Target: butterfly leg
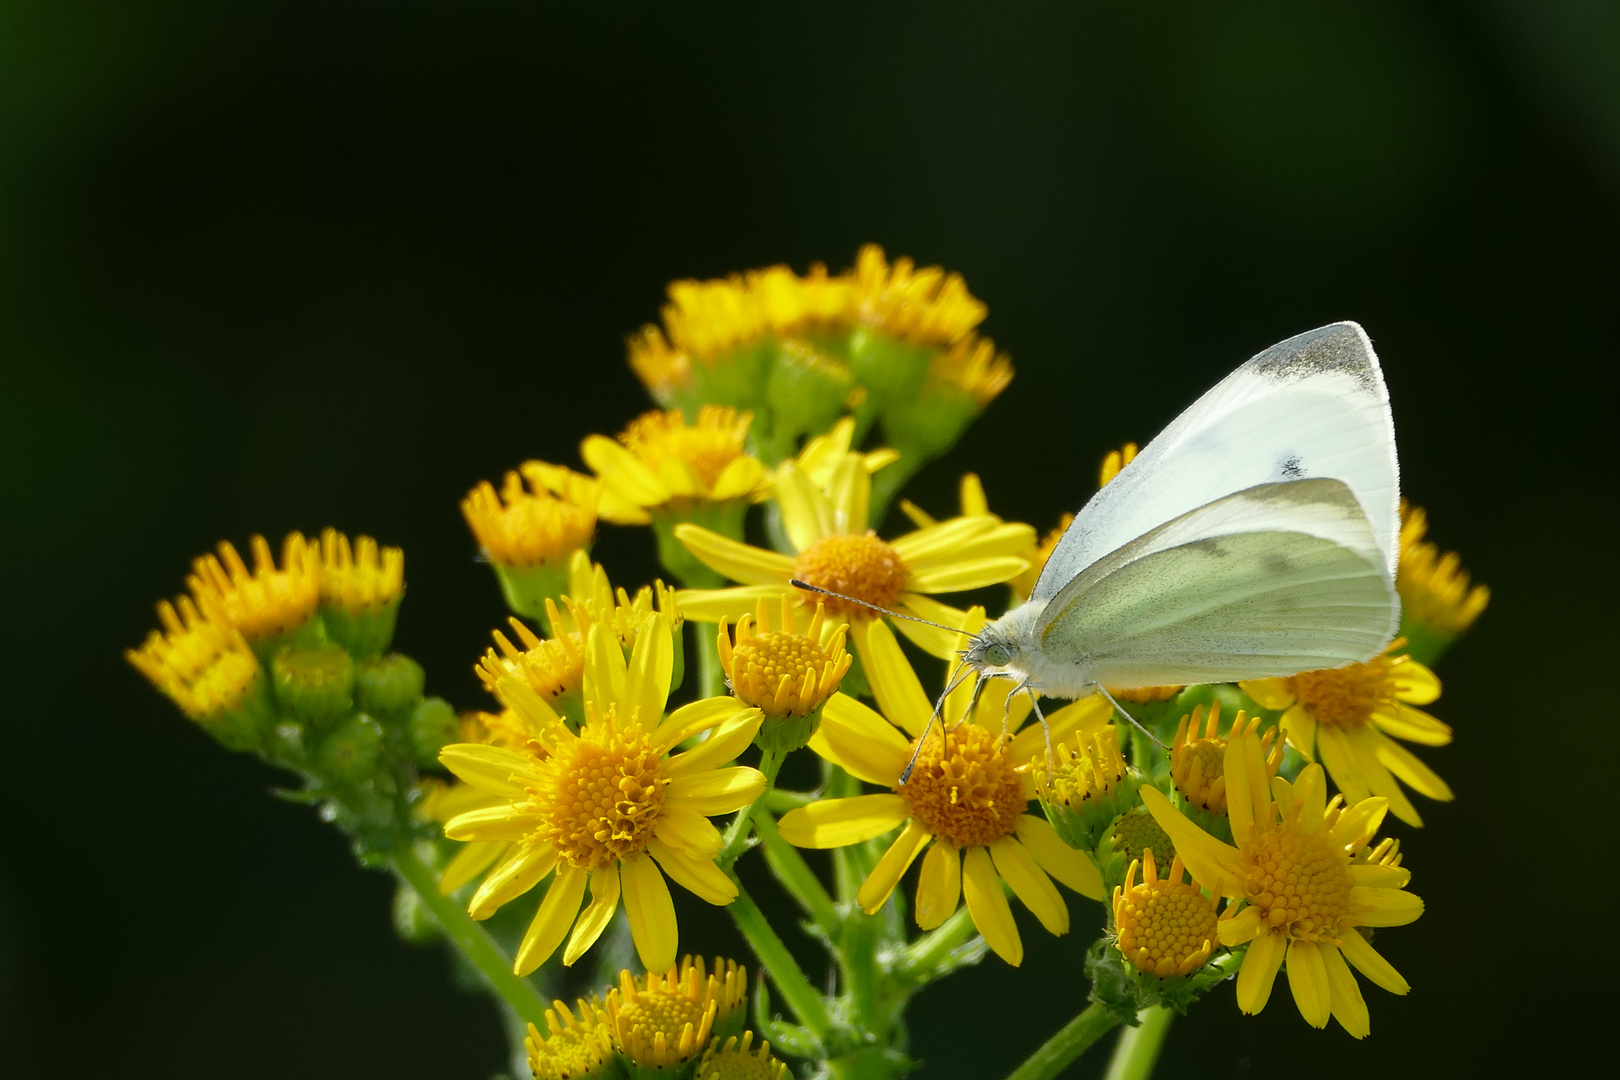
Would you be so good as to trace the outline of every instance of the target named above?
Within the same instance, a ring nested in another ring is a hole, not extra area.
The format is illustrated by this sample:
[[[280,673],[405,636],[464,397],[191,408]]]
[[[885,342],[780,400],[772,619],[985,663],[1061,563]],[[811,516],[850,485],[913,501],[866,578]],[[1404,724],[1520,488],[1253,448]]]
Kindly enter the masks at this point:
[[[945,731],[942,716],[944,704],[950,694],[965,680],[972,669],[962,666],[948,683],[937,700],[923,731],[919,736],[912,755],[899,779],[899,784],[903,786],[907,783],[914,769],[924,742],[935,723],[939,723],[943,739]],[[968,714],[976,704],[986,678],[981,674],[975,687],[973,699]]]
[[[1049,772],[1055,768],[1055,762],[1049,724],[1038,703],[1037,696],[1029,679],[1025,679],[1009,695],[1009,700],[1021,690],[1027,694],[1031,703],[1034,713],[1041,725],[1045,739],[1047,761]]]
[[[1113,697],[1106,688],[1098,684],[1094,684],[1099,693],[1103,695],[1120,715],[1161,749],[1168,752],[1168,748],[1147,728],[1128,713]]]

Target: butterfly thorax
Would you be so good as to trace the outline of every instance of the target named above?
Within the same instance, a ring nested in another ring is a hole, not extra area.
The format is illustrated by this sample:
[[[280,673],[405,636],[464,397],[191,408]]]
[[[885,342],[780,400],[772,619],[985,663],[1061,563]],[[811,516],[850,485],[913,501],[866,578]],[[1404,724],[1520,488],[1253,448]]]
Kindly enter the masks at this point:
[[[1090,676],[1090,663],[1082,662],[1056,664],[1042,651],[1037,626],[1045,602],[1030,601],[1014,609],[986,627],[972,638],[963,655],[965,664],[982,674],[1026,683],[1043,695],[1064,698],[1075,698],[1090,692],[1093,682]]]

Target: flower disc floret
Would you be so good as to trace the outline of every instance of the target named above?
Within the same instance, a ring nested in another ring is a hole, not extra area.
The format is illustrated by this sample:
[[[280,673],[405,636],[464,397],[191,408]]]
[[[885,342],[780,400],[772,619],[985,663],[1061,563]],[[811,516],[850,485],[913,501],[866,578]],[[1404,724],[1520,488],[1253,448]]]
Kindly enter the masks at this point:
[[[181,708],[188,717],[197,720],[212,718],[241,705],[253,689],[262,672],[261,665],[241,634],[230,624],[205,618],[190,598],[181,597],[177,606],[161,601],[156,608],[164,630],[152,631],[139,649],[125,651],[126,659]]]
[[[964,723],[940,738],[928,738],[925,732],[915,768],[907,783],[895,789],[906,799],[911,815],[931,833],[959,847],[983,846],[1014,833],[1027,804],[1023,780],[1008,752],[1008,740],[978,724]]]
[[[1174,843],[1145,808],[1138,806],[1117,817],[1112,828],[1112,847],[1132,861],[1143,859],[1147,851],[1151,850],[1161,859],[1175,857]]]
[[[585,638],[577,632],[565,632],[555,638],[541,638],[514,616],[509,622],[520,644],[516,645],[498,630],[492,634],[497,647],[488,650],[476,668],[479,677],[492,692],[503,677],[516,676],[553,705],[564,695],[577,692],[583,687]]]
[[[195,559],[187,584],[199,607],[212,618],[222,619],[238,629],[250,643],[258,644],[296,631],[309,623],[320,600],[320,558],[318,550],[295,531],[284,540],[281,566],[278,570],[266,539],[256,535],[249,542],[254,562],[251,572],[232,544],[221,541],[218,556],[205,555]]]
[[[770,1054],[770,1044],[762,1041],[757,1050],[752,1050],[753,1031],[744,1031],[740,1038],[732,1036],[722,1042],[717,1036],[705,1052],[694,1073],[693,1080],[788,1080],[789,1074],[787,1066]]]
[[[530,789],[529,804],[541,830],[550,837],[559,858],[580,869],[596,869],[646,849],[666,800],[665,790],[670,782],[663,769],[660,750],[637,721],[621,725],[613,715],[593,719],[581,729],[579,738],[562,744],[539,766],[543,781]]]
[[[329,527],[322,533],[320,547],[321,560],[320,595],[323,603],[353,614],[375,612],[398,600],[404,589],[403,573],[404,557],[402,549],[395,547],[380,547],[375,539],[362,535],[351,545],[349,537]]]
[[[1196,883],[1185,881],[1181,860],[1175,857],[1167,877],[1159,880],[1152,851],[1144,853],[1140,863],[1133,861],[1123,886],[1114,889],[1112,906],[1117,945],[1124,957],[1140,971],[1160,978],[1188,974],[1207,962],[1217,941],[1219,894],[1206,897]],[[1136,881],[1139,867],[1143,873],[1140,885]]]
[[[650,1068],[666,1068],[690,1060],[707,1046],[716,1027],[724,1024],[740,1007],[746,994],[746,970],[732,960],[715,959],[713,972],[708,971],[702,958],[687,957],[662,976],[652,971],[640,980],[621,970],[619,985],[609,993],[605,1008],[606,1022],[622,1052],[637,1065]]]
[[[1036,788],[1046,802],[1061,806],[1078,807],[1088,802],[1096,802],[1109,796],[1127,776],[1127,767],[1120,750],[1117,732],[1111,725],[1101,730],[1083,733],[1073,745],[1061,740],[1054,746],[1051,760],[1042,753],[1031,760]]]
[[[530,1024],[525,1042],[530,1070],[536,1080],[585,1080],[602,1074],[614,1055],[612,1037],[596,1006],[583,1000],[578,1002],[578,1015],[559,999],[546,1012],[547,1035],[542,1036],[534,1024]]]
[[[760,708],[768,719],[803,718],[820,709],[835,691],[854,661],[844,648],[845,628],[841,626],[823,643],[826,611],[819,603],[808,629],[802,634],[794,632],[792,603],[785,595],[781,602],[779,629],[772,629],[768,602],[761,598],[755,616],[744,615],[737,625],[734,644],[724,617],[719,624],[717,646],[721,663],[736,697],[745,704]]]
[[[481,481],[460,504],[466,521],[485,555],[500,568],[560,567],[566,564],[574,552],[591,546],[596,527],[600,489],[596,480],[544,462],[527,462],[520,470],[506,472],[499,494],[488,481]]]
[[[1171,745],[1171,774],[1178,790],[1188,802],[1213,814],[1224,816],[1227,812],[1226,787],[1224,764],[1228,739],[1219,734],[1220,702],[1214,702],[1206,713],[1202,705],[1195,707],[1191,714],[1182,717]],[[1268,775],[1275,776],[1282,760],[1284,747],[1275,727],[1261,735],[1262,751]],[[1241,709],[1233,720],[1232,737],[1257,733],[1260,717],[1247,718]]]
[[[906,583],[907,567],[895,547],[868,531],[862,535],[828,535],[816,541],[798,554],[793,563],[792,577],[819,588],[846,595],[883,609],[894,609]],[[799,590],[806,603],[822,600],[835,616],[868,620],[878,617],[872,609],[840,599]]]

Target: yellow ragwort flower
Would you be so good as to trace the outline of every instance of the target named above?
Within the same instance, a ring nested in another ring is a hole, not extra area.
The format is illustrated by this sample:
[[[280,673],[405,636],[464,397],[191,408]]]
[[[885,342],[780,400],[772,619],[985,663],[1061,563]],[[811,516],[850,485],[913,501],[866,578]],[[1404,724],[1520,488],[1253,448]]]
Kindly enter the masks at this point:
[[[1013,376],[1013,368],[1006,354],[998,352],[990,339],[971,334],[936,355],[930,365],[924,395],[929,395],[931,387],[953,391],[970,399],[978,410],[982,410],[1010,384]]]
[[[948,346],[966,337],[987,316],[987,306],[969,293],[962,277],[936,266],[917,269],[910,258],[901,257],[890,266],[881,247],[870,243],[859,250],[853,276],[853,316],[864,325],[913,345]]]
[[[533,1023],[529,1024],[525,1045],[530,1070],[536,1080],[588,1080],[607,1075],[615,1075],[613,1038],[598,1006],[579,999],[577,1016],[564,1002],[557,1000],[545,1015],[548,1032],[543,1037]]]
[[[1396,584],[1402,603],[1403,625],[1447,641],[1470,628],[1489,603],[1490,591],[1486,585],[1470,585],[1470,575],[1461,568],[1460,556],[1454,552],[1442,554],[1436,545],[1424,539],[1428,527],[1426,513],[1421,507],[1410,506],[1403,498],[1401,506],[1400,548]]]
[[[951,915],[965,892],[969,912],[988,945],[1010,964],[1020,964],[1024,948],[1000,884],[1003,880],[1053,935],[1067,933],[1068,911],[1051,878],[1094,900],[1104,896],[1100,872],[1087,856],[1065,844],[1047,821],[1024,812],[1035,793],[1027,762],[1043,751],[1045,736],[1038,725],[1018,730],[1030,711],[1027,695],[1010,696],[1011,682],[990,682],[973,717],[964,717],[973,692],[970,679],[947,697],[943,712],[944,736],[929,727],[932,704],[886,625],[873,624],[863,662],[883,716],[842,693],[830,699],[810,748],[861,780],[891,789],[886,793],[819,801],[785,814],[779,824],[782,837],[799,847],[840,847],[872,839],[904,826],[859,890],[857,900],[868,914],[879,910],[915,858],[927,848],[917,888],[915,918],[920,927],[931,930]],[[1055,739],[1106,719],[1108,706],[1093,696],[1059,710],[1049,717]],[[924,739],[914,772],[904,786],[898,782],[920,736]],[[963,628],[972,633],[984,624],[983,610],[975,607],[964,617]]]
[[[226,621],[210,619],[201,613],[189,597],[181,597],[176,606],[163,601],[156,606],[163,629],[151,631],[139,649],[126,650],[125,658],[190,718],[201,723],[229,746],[240,750],[252,743],[249,718],[233,723],[234,715],[248,708],[265,687],[263,667],[241,633]]]
[[[960,517],[885,542],[867,527],[872,477],[859,455],[846,455],[836,464],[825,493],[793,463],[786,464],[777,472],[776,493],[784,528],[797,553],[792,556],[742,543],[694,525],[678,525],[674,534],[706,565],[743,586],[716,590],[685,590],[678,594],[682,611],[692,620],[707,621],[741,617],[763,599],[774,602],[785,594],[798,600],[797,622],[806,622],[819,601],[835,619],[848,619],[858,652],[866,652],[865,638],[878,615],[869,608],[794,588],[788,582],[794,578],[877,605],[950,625],[960,622],[962,612],[929,599],[926,594],[966,590],[1005,581],[1024,570],[1026,563],[1014,553],[1027,547],[1033,532],[1028,526],[1001,522],[992,516]],[[901,619],[896,625],[921,647],[935,656],[952,657],[962,643],[955,634]]]
[[[370,536],[359,536],[352,545],[346,535],[332,528],[323,530],[319,551],[321,555],[320,596],[323,604],[356,615],[378,611],[398,601],[404,590],[403,572],[404,556],[402,549],[395,547],[382,547]]]
[[[580,454],[601,479],[603,487],[600,510],[602,518],[621,524],[647,524],[658,510],[676,512],[693,504],[759,500],[770,491],[770,475],[764,464],[745,450],[752,414],[721,406],[704,406],[693,425],[677,410],[647,412],[633,421],[615,441],[599,435],[586,437]]]
[[[705,280],[685,279],[672,282],[667,289],[670,302],[662,307],[663,322],[670,344],[701,362],[710,362],[741,347],[755,343],[771,329],[767,305],[741,274],[732,274],[728,278]]]
[[[783,264],[747,273],[746,279],[749,290],[758,300],[769,328],[780,337],[790,339],[809,333],[831,333],[844,327],[850,318],[854,296],[854,281],[848,274],[830,276],[824,263],[811,264],[807,275],[800,276]]]
[[[619,985],[607,994],[605,1020],[621,1052],[637,1066],[654,1070],[676,1066],[695,1058],[710,1043],[713,1032],[739,1013],[746,995],[746,969],[732,961],[716,958],[712,972],[707,971],[703,958],[684,957],[678,968],[672,963],[662,977],[652,968],[642,979],[633,978],[629,971],[620,971]]]
[[[1171,745],[1170,772],[1177,789],[1189,804],[1216,815],[1226,816],[1227,811],[1226,782],[1224,767],[1227,745],[1231,738],[1257,734],[1260,717],[1247,718],[1241,709],[1234,719],[1229,737],[1219,735],[1220,702],[1210,705],[1206,718],[1204,706],[1200,705],[1181,719]],[[1275,776],[1283,758],[1284,742],[1277,738],[1277,728],[1270,728],[1259,738],[1268,776]]]
[[[1161,978],[1188,974],[1207,963],[1217,942],[1219,893],[1206,897],[1198,881],[1186,881],[1180,856],[1173,857],[1168,876],[1159,880],[1153,850],[1144,851],[1140,862],[1132,862],[1123,885],[1114,888],[1112,904],[1115,943],[1123,956],[1140,972]],[[1143,871],[1140,885],[1135,881],[1139,867]]]
[[[454,744],[441,751],[441,762],[466,783],[500,799],[495,806],[464,812],[444,825],[450,839],[514,845],[483,881],[468,907],[474,918],[484,918],[556,873],[519,949],[514,970],[525,975],[549,958],[568,937],[563,963],[572,964],[594,943],[617,909],[622,892],[637,953],[650,970],[663,970],[675,961],[678,928],[665,874],[712,904],[725,905],[736,897],[736,887],[713,861],[721,848],[720,832],[706,819],[746,807],[764,790],[764,776],[750,767],[725,767],[753,739],[762,717],[730,697],[702,699],[664,716],[673,670],[673,644],[669,634],[649,632],[657,616],[649,616],[628,659],[605,623],[596,623],[587,635],[583,688],[586,722],[575,735],[542,698],[517,678],[503,678],[496,687],[502,701],[531,724],[537,734],[522,751],[477,744]],[[680,742],[712,728],[712,734],[693,750],[670,755]],[[581,913],[587,883],[592,897]]]
[[[1195,880],[1240,903],[1230,904],[1219,920],[1218,938],[1225,946],[1249,945],[1237,980],[1237,1002],[1244,1013],[1260,1012],[1285,961],[1290,988],[1303,1018],[1314,1027],[1324,1027],[1331,1015],[1355,1038],[1365,1037],[1370,1030],[1367,1008],[1350,966],[1392,993],[1405,994],[1410,986],[1357,928],[1405,925],[1422,915],[1422,901],[1404,890],[1410,874],[1384,862],[1356,861],[1381,823],[1389,802],[1376,796],[1343,807],[1339,796],[1328,802],[1322,766],[1309,764],[1294,783],[1267,776],[1260,740],[1251,733],[1229,741],[1224,768],[1233,844],[1226,844],[1200,829],[1155,788],[1143,787],[1141,799],[1172,839]]]
[[[1452,728],[1414,706],[1430,704],[1440,696],[1440,682],[1431,670],[1410,657],[1397,653],[1403,641],[1397,639],[1385,653],[1363,664],[1303,673],[1289,678],[1256,680],[1239,684],[1263,708],[1283,711],[1281,726],[1289,744],[1311,761],[1319,757],[1333,781],[1352,803],[1374,794],[1388,798],[1392,813],[1409,824],[1421,825],[1423,820],[1397,781],[1402,781],[1429,798],[1448,802],[1454,795],[1444,781],[1396,739],[1434,747],[1451,742]]]
[[[734,644],[726,618],[720,620],[717,643],[720,660],[735,696],[746,705],[761,709],[767,719],[803,718],[820,709],[836,689],[854,661],[844,649],[846,627],[828,625],[823,608],[819,604],[805,633],[794,632],[792,602],[784,595],[777,629],[772,627],[768,602],[761,598],[755,613],[738,620]]]
[[[722,1041],[717,1037],[712,1040],[693,1074],[693,1080],[790,1080],[788,1066],[771,1055],[769,1042],[762,1041],[757,1051],[751,1049],[754,1036],[753,1031],[744,1031],[740,1038],[732,1036]]]
[[[791,462],[778,467],[777,475],[790,464],[815,487],[830,497],[834,478],[840,471],[841,462],[853,455],[860,460],[869,475],[900,459],[899,452],[891,448],[880,448],[865,452],[853,451],[852,446],[856,424],[854,417],[846,416],[837,421],[827,433],[809,438]]]
[[[277,569],[267,541],[257,534],[250,540],[254,566],[251,572],[230,542],[219,543],[219,557],[204,555],[193,561],[193,573],[185,580],[199,608],[212,620],[227,622],[241,632],[250,644],[258,645],[295,632],[307,625],[315,614],[320,598],[321,561],[319,551],[295,531],[284,540],[281,568]]]
[[[532,460],[505,474],[499,494],[488,481],[481,481],[461,503],[462,512],[483,553],[499,568],[565,567],[575,552],[589,548],[594,537],[601,491],[597,480],[566,468]]]
[[[683,351],[671,346],[660,328],[648,325],[626,339],[629,365],[656,402],[666,406],[671,405],[676,395],[691,383],[693,375],[691,358]]]

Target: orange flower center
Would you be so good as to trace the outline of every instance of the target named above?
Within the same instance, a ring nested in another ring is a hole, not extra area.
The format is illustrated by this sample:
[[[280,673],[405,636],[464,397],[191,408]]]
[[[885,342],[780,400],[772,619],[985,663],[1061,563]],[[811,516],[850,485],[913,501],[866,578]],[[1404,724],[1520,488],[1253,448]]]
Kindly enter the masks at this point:
[[[1119,949],[1139,971],[1163,977],[1188,971],[1204,963],[1217,936],[1217,916],[1212,904],[1196,887],[1183,881],[1159,880],[1140,884],[1122,894],[1115,910]]]
[[[1006,740],[975,723],[963,723],[942,738],[926,736],[910,781],[896,789],[908,802],[911,815],[933,834],[959,847],[982,846],[1013,833],[1026,805],[1022,781],[1008,753]]]
[[[1345,728],[1355,728],[1365,725],[1376,708],[1393,703],[1397,699],[1390,670],[1396,658],[1381,656],[1369,662],[1341,668],[1308,672],[1293,677],[1292,682],[1297,700],[1318,722]]]
[[[605,719],[584,725],[578,738],[562,742],[545,761],[546,784],[530,789],[531,802],[540,820],[539,836],[552,843],[561,859],[579,868],[595,869],[645,850],[666,799],[668,782],[658,750],[637,722],[619,728],[610,713]]]
[[[1247,869],[1246,898],[1260,909],[1266,926],[1284,933],[1291,939],[1338,944],[1344,919],[1349,915],[1352,884],[1348,855],[1333,846],[1324,829],[1306,833],[1275,825],[1258,828],[1253,841],[1242,850]]]
[[[907,574],[904,562],[892,546],[869,531],[862,536],[835,535],[825,537],[799,553],[794,563],[793,576],[815,586],[859,599],[886,609],[893,609],[901,593]],[[876,616],[871,610],[836,598],[806,592],[800,597],[809,605],[821,600],[830,615],[870,619]]]

